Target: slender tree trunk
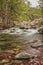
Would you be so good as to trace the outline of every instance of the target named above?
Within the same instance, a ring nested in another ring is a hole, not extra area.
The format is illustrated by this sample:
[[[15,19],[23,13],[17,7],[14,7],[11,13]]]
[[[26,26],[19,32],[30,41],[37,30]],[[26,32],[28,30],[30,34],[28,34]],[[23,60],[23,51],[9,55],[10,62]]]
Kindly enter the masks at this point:
[[[8,0],[6,0],[6,4],[5,15],[5,21],[4,19],[5,23],[5,26],[8,27]]]
[[[8,0],[6,0],[6,1],[5,5],[6,4],[4,9],[4,5],[2,3],[1,10],[1,15],[3,24],[3,28],[7,28],[8,26]],[[4,3],[4,2],[3,1],[3,3]]]

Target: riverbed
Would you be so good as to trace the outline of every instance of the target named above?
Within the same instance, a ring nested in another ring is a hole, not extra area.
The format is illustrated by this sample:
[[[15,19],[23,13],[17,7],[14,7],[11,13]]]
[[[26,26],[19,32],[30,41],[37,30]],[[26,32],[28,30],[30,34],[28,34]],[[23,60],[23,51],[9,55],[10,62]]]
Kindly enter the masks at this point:
[[[38,29],[22,29],[15,27],[17,28],[13,27],[5,30],[0,31],[0,45],[2,42],[2,45],[6,43],[8,44],[12,44],[23,45],[32,41],[37,40],[43,40],[43,35],[39,34],[40,33],[36,30]]]
[[[43,35],[39,34],[40,33],[36,30],[38,29],[22,29],[15,27],[17,28],[14,27],[12,28],[10,28],[5,30],[1,30],[0,33],[0,55],[1,53],[1,52],[6,51],[7,52],[9,49],[10,51],[15,49],[16,47],[16,49],[20,47],[21,49],[19,53],[24,52],[28,51],[27,52],[28,54],[29,50],[28,52],[29,49],[31,51],[31,49],[33,49],[32,51],[34,52],[32,52],[30,53],[33,53],[34,56],[34,53],[37,54],[38,56],[37,52],[35,53],[34,49],[36,50],[38,50],[40,52],[39,55],[42,54],[43,57],[43,51],[42,53],[43,49],[43,48],[40,44],[40,47],[39,45],[37,49],[37,47],[35,48],[33,48],[30,46],[33,45],[36,43],[38,42],[38,45],[40,42],[43,46]],[[18,54],[17,52],[16,56]],[[4,53],[4,55],[5,54],[7,53]],[[8,53],[9,53],[9,52],[8,51]],[[16,52],[15,51],[15,53],[16,53]],[[33,44],[33,43],[34,43],[34,44]],[[3,54],[2,54],[2,55],[3,55]]]

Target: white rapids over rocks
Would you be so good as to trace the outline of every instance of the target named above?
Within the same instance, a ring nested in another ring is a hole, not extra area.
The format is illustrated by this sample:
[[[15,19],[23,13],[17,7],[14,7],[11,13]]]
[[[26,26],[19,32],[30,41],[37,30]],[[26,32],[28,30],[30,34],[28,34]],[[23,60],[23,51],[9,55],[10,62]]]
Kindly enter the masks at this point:
[[[7,30],[2,30],[1,34],[2,33],[11,34],[16,34],[21,35],[22,34],[29,35],[33,34],[38,33],[37,29],[23,29],[12,27],[14,28],[5,29]]]

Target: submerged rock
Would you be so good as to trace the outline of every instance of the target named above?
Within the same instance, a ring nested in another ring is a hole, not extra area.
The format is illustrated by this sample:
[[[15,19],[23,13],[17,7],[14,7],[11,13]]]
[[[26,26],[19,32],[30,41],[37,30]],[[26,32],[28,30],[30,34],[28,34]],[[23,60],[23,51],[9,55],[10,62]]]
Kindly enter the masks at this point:
[[[38,41],[32,44],[31,47],[34,48],[42,47],[43,45],[41,41],[39,39]]]
[[[13,60],[13,63],[20,64],[18,63],[22,63],[22,60]]]

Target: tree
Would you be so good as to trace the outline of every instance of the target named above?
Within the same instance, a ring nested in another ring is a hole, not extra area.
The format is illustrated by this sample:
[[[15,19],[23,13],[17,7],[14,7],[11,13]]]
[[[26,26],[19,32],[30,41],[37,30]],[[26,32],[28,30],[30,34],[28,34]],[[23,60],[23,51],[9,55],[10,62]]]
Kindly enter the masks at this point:
[[[29,5],[26,5],[24,2],[24,0],[0,0],[0,12],[1,10],[0,14],[2,18],[3,24],[3,26],[8,27],[10,23],[11,20],[15,20],[19,21],[28,20],[29,18],[28,19],[27,14],[26,16],[24,12],[27,12],[25,13],[29,12]],[[13,23],[13,22],[12,21],[12,23]]]
[[[3,27],[7,27],[8,19],[8,0],[0,0],[0,12],[2,13],[0,13],[3,23]]]
[[[39,0],[39,5],[41,10],[41,14],[43,18],[43,0]]]

